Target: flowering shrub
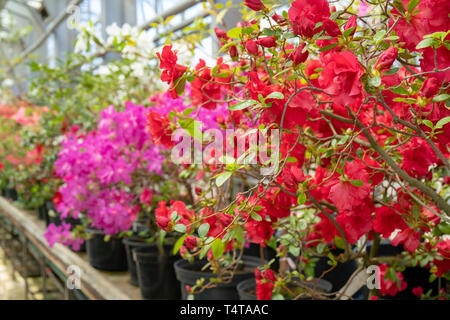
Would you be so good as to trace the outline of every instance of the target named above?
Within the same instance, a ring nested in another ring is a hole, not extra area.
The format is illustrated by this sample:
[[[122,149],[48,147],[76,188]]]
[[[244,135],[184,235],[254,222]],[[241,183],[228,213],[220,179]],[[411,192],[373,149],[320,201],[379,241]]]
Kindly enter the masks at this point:
[[[173,99],[184,92],[186,83],[190,83],[193,106],[200,110],[213,110],[224,103],[229,108],[229,128],[270,132],[278,129],[276,139],[257,147],[279,153],[278,166],[271,175],[262,175],[259,169],[263,163],[244,163],[249,154],[235,153],[227,154],[234,161],[209,167],[215,181],[204,190],[193,211],[161,204],[156,214],[161,228],[178,231],[183,234],[175,248],[187,259],[207,257],[216,270],[220,260],[233,258],[226,268],[230,273],[243,255],[227,253],[244,249],[246,240],[264,247],[272,246],[281,260],[294,257],[294,266],[282,263],[276,276],[272,272],[257,273],[257,296],[266,299],[287,286],[292,276],[313,281],[314,271],[309,266],[314,257],[330,257],[331,271],[340,263],[359,258],[364,266],[378,265],[381,276],[380,295],[393,295],[404,290],[412,290],[403,279],[400,265],[428,267],[432,278],[449,276],[448,256],[450,211],[448,186],[450,117],[449,108],[449,4],[440,1],[438,19],[430,17],[435,1],[385,1],[377,4],[361,1],[361,6],[336,3],[332,8],[326,0],[295,0],[280,14],[265,1],[244,1],[251,11],[237,27],[227,31],[214,29],[222,48],[229,58],[219,58],[215,67],[207,67],[203,60],[194,69],[178,64],[177,53],[170,45],[164,47],[159,55],[162,80],[169,85],[168,92]],[[178,118],[165,117],[150,111],[148,123],[155,143],[177,148],[170,138],[178,124],[195,136],[195,131]],[[402,248],[403,254],[391,257],[388,265],[378,256],[377,249],[382,238],[390,239],[391,245]],[[236,196],[229,192],[237,178],[248,188]],[[210,283],[190,288],[191,292],[203,291]],[[342,249],[335,257],[331,252],[331,248]],[[365,247],[370,240],[373,248],[367,253]],[[346,295],[343,291],[335,294],[338,299]],[[224,155],[219,147],[215,152]]]
[[[146,115],[144,106],[137,106],[128,102],[124,111],[117,112],[112,105],[103,111],[96,130],[85,135],[75,134],[69,134],[63,143],[63,147],[55,164],[56,172],[66,183],[59,190],[62,198],[55,208],[60,212],[62,218],[69,216],[79,218],[80,213],[85,212],[88,218],[92,220],[91,226],[103,230],[108,235],[112,235],[122,231],[127,231],[135,218],[139,209],[132,205],[135,194],[129,192],[125,186],[132,186],[132,177],[140,172],[161,174],[163,158],[159,153],[159,149],[151,144],[149,135],[146,131]]]

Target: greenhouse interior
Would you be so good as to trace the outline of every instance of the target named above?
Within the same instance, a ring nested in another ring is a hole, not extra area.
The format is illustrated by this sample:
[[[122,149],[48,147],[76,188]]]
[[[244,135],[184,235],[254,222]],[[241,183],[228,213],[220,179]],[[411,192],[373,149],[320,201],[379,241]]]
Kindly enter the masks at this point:
[[[268,314],[256,300],[313,300],[450,300],[450,0],[0,0],[0,300],[209,300],[246,301],[247,309],[221,311],[225,312]],[[202,309],[181,309],[180,314],[200,314]]]

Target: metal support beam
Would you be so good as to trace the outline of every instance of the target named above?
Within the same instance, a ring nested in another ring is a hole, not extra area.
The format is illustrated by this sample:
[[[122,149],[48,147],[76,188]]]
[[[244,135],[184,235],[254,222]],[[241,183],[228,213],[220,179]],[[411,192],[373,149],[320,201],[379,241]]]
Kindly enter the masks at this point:
[[[152,28],[151,24],[156,23],[158,23],[161,19],[165,20],[166,18],[180,13],[194,6],[199,3],[206,1],[204,0],[186,0],[175,6],[154,17],[140,26],[139,28],[143,30],[146,30]]]

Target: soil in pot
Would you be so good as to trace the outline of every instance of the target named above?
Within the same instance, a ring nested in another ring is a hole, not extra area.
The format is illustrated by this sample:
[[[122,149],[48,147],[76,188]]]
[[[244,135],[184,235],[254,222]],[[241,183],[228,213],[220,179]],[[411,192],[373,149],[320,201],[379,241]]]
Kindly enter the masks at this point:
[[[155,244],[148,246],[137,247],[132,250],[134,260],[136,264],[137,277],[139,286],[140,287],[142,299],[149,300],[176,300],[180,299],[180,284],[177,280],[173,266],[175,261],[179,259],[179,256],[174,256],[171,254],[173,245],[164,245],[164,253],[160,252],[157,246]]]
[[[393,300],[415,300],[420,299],[412,293],[412,289],[416,287],[420,286],[424,289],[424,293],[429,292],[427,291],[432,290],[432,295],[437,295],[439,291],[439,280],[441,281],[441,287],[445,288],[445,279],[438,279],[430,283],[429,280],[430,274],[430,270],[427,268],[418,267],[406,267],[402,273],[407,284],[407,288],[403,291],[398,292],[396,296],[393,297],[388,295],[383,297],[384,299]],[[397,246],[393,246],[389,243],[380,243],[377,256],[394,256],[399,254],[403,251],[403,247],[401,245]],[[371,243],[367,247],[367,251],[370,252],[371,248]]]
[[[255,278],[251,278],[243,281],[238,284],[237,289],[239,296],[240,300],[257,300],[256,291],[256,282]],[[288,299],[293,299],[297,295],[309,292],[304,288],[293,285],[289,285],[290,289],[290,292],[286,291],[283,295]],[[315,279],[317,282],[316,291],[321,292],[330,292],[332,288],[332,284],[328,281],[323,279]],[[306,285],[313,289],[314,283],[310,282],[307,282]],[[299,300],[310,300],[311,298],[304,297]],[[293,292],[295,296],[291,296]]]
[[[91,238],[86,241],[86,248],[90,265],[100,270],[111,271],[124,271],[128,270],[126,254],[126,250],[121,238],[115,237],[110,237],[109,241],[105,242],[104,239],[105,235],[102,231],[90,229],[86,229],[87,233],[91,234]]]
[[[219,284],[217,287],[205,290],[201,293],[194,295],[194,300],[239,300],[239,295],[237,291],[237,285],[244,280],[254,277],[254,269],[257,267],[262,265],[261,259],[256,257],[244,256],[242,259],[244,267],[236,272],[231,282],[226,284]],[[177,278],[181,284],[181,291],[182,299],[186,300],[188,296],[186,289],[185,290],[186,285],[194,286],[197,280],[203,278],[207,281],[212,277],[216,277],[214,273],[207,271],[201,271],[202,267],[207,263],[204,261],[197,261],[192,264],[185,260],[179,260],[174,265]]]
[[[145,242],[145,240],[141,238],[136,236],[131,236],[133,237],[128,237],[123,239],[123,242],[125,246],[126,250],[128,266],[128,270],[130,273],[130,283],[135,286],[139,286],[136,263],[133,258],[133,254],[132,252],[135,248],[139,248],[155,246],[152,244]]]

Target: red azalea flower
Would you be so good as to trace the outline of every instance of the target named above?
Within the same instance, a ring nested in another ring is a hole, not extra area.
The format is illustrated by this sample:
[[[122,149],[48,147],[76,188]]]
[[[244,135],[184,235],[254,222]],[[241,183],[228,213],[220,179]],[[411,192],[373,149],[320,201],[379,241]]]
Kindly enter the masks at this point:
[[[380,293],[383,295],[388,295],[395,296],[398,292],[406,289],[407,284],[404,280],[402,272],[395,272],[396,277],[398,280],[398,282],[391,279],[385,278],[389,268],[387,264],[383,264],[378,266],[377,271],[377,276],[380,282]]]
[[[330,19],[325,19],[323,22],[323,27],[328,34],[333,37],[338,37],[336,36],[342,35],[342,33],[337,23],[334,21]]]
[[[245,44],[245,47],[248,53],[252,55],[258,55],[259,52],[258,47],[258,43],[251,39],[248,39]]]
[[[152,191],[145,187],[141,193],[139,199],[142,204],[151,205],[151,203],[153,195],[153,191]]]
[[[401,164],[402,169],[406,171],[410,175],[419,178],[421,178],[427,174],[430,166],[437,162],[437,157],[427,142],[422,139],[417,137],[413,137],[404,145],[400,149],[400,153],[403,157],[402,166]]]
[[[170,88],[169,90],[170,96],[174,99],[178,98],[178,95],[176,91],[177,80],[183,76],[188,67],[177,64],[177,60],[178,60],[176,51],[172,51],[172,45],[164,46],[161,54],[157,52],[157,55],[160,60],[160,67],[163,71],[161,75],[161,80],[169,84]]]
[[[173,131],[170,127],[170,123],[167,117],[159,115],[159,114],[153,111],[149,110],[147,114],[147,130],[151,135],[151,139],[154,144],[158,145],[162,145],[168,148],[172,148],[174,146],[174,142],[172,140],[172,135]]]
[[[273,37],[263,37],[261,38],[260,38],[255,42],[259,45],[263,47],[270,48],[276,47],[276,39]]]
[[[318,22],[322,22],[330,16],[330,13],[328,1],[324,0],[297,0],[293,2],[291,7],[288,12],[289,18],[290,19],[293,31],[297,35],[301,35],[310,38],[316,33],[320,32],[323,29],[320,27],[315,29],[315,27]]]
[[[422,71],[426,71],[428,72],[433,71],[437,68],[439,70],[447,69],[450,64],[450,50],[446,46],[442,46],[435,50],[429,47],[423,49],[423,59],[420,60],[420,64]],[[442,72],[434,72],[427,75],[432,76],[438,79],[441,84],[445,80],[446,82],[450,81],[450,69]],[[450,41],[450,35],[448,35],[444,41]]]
[[[185,238],[184,243],[188,249],[192,250],[196,248],[198,244],[198,241],[196,237],[194,236],[189,236]]]
[[[63,198],[61,193],[59,192],[55,192],[54,196],[52,197],[52,201],[56,208],[57,206],[58,208],[58,205],[62,202]]]
[[[223,90],[226,90],[229,86],[231,75],[227,77],[213,77],[211,73],[211,69],[206,66],[205,60],[201,59],[196,67],[196,76],[192,84],[191,97],[192,95],[192,104],[195,106],[200,106],[207,109],[215,109],[217,105],[217,101],[221,99]],[[228,65],[224,63],[221,57],[217,62],[218,69],[216,73],[226,73],[230,69]]]
[[[436,95],[439,91],[440,87],[440,83],[438,79],[434,77],[430,77],[425,80],[421,89],[420,88],[420,93],[422,97],[426,98],[430,98]]]
[[[419,287],[416,287],[412,289],[412,293],[417,297],[420,298],[423,294],[424,291],[422,287],[421,286],[417,286]]]
[[[306,45],[306,43],[303,43],[297,47],[290,55],[289,58],[293,61],[294,65],[298,65],[306,61],[309,55],[308,49],[303,52],[303,51]]]
[[[395,238],[390,242],[394,246],[398,246],[399,244],[403,244],[403,246],[408,252],[412,253],[416,250],[420,243],[420,239],[421,235],[420,232],[414,230],[409,228],[407,228],[397,234]]]
[[[276,280],[273,270],[267,269],[261,272],[257,267],[255,270],[255,278],[257,283],[256,290],[257,299],[260,300],[271,300],[272,296],[272,292],[274,287],[274,283]]]
[[[436,276],[440,277],[441,276],[445,274],[449,271],[450,271],[450,239],[447,239],[440,242],[436,245],[436,247],[442,259],[442,260],[435,259],[433,262],[434,264],[437,268]]]
[[[383,236],[383,237],[388,238],[394,230],[399,229],[404,229],[408,227],[400,215],[395,209],[399,210],[399,205],[395,205],[393,210],[391,207],[385,206],[379,207],[375,209],[374,230]]]
[[[398,49],[394,47],[390,47],[390,48],[380,54],[374,66],[375,69],[380,71],[389,69],[392,65],[397,57],[398,53]]]
[[[345,211],[349,211],[363,203],[363,202],[369,195],[371,188],[368,182],[369,176],[365,168],[367,167],[359,160],[354,160],[354,161],[346,163],[344,173],[348,177],[349,181],[341,181],[337,175],[326,184],[331,187],[328,196],[332,203],[335,205],[339,212]],[[358,181],[357,183],[363,183],[359,187],[350,181]]]
[[[264,9],[265,7],[261,0],[245,0],[244,5],[251,9],[255,11],[259,11]]]
[[[390,27],[399,17],[399,20],[393,29],[400,38],[398,42],[405,43],[405,47],[412,51],[416,50],[416,45],[421,41],[425,35],[440,31],[445,32],[450,29],[450,21],[447,16],[450,12],[450,2],[447,0],[421,0],[415,10],[419,11],[415,14],[407,13],[408,18],[406,20],[404,14],[400,14],[394,7],[391,12],[392,17],[389,22]],[[406,8],[409,1],[403,0],[404,7]]]
[[[343,28],[345,31],[349,29],[353,29],[352,33],[350,35],[352,38],[354,34],[355,34],[357,26],[357,19],[356,15],[352,15],[354,16],[351,16],[344,26]]]
[[[324,68],[318,80],[321,88],[333,96],[334,102],[340,105],[350,105],[362,97],[362,84],[360,80],[364,73],[364,69],[360,65],[358,60],[350,51],[344,51],[342,52],[331,52],[328,54],[321,56],[321,60],[324,66]]]
[[[354,210],[341,213],[339,213],[335,221],[340,225],[344,232],[345,236],[347,240],[350,244],[354,244],[358,240],[365,234],[372,230],[373,227],[372,210],[371,206],[367,204],[362,205],[354,208]]]

